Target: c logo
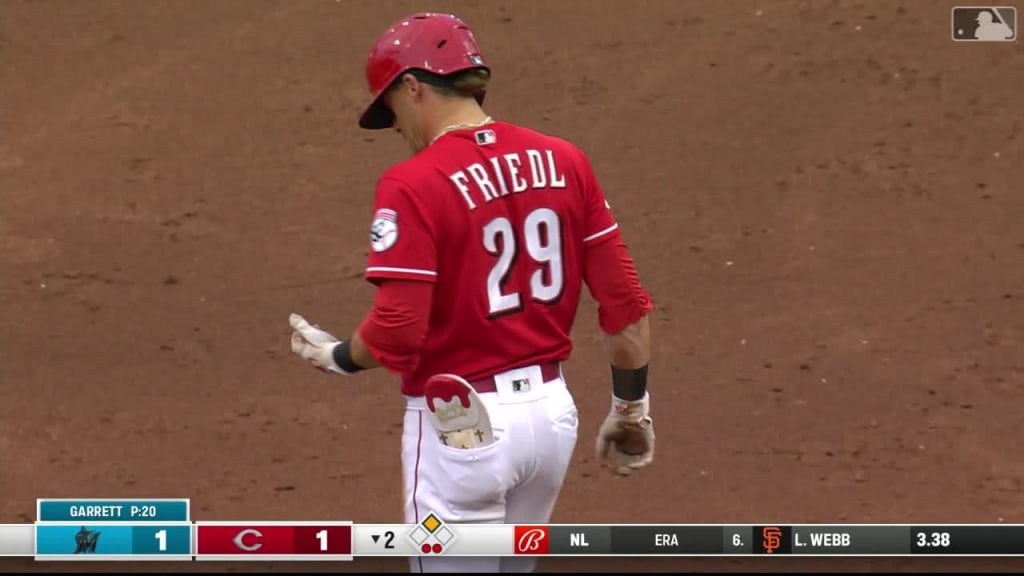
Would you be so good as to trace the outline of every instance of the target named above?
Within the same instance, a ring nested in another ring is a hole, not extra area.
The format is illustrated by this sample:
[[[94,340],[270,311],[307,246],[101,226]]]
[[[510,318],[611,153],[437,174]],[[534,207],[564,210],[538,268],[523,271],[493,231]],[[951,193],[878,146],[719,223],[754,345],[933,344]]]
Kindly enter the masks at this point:
[[[546,536],[546,532],[539,528],[533,528],[522,533],[516,544],[516,551],[522,553],[538,552]]]
[[[261,539],[263,535],[261,532],[255,529],[246,529],[239,532],[232,541],[239,549],[251,552],[259,549],[264,545],[258,541],[252,544],[245,544],[245,538],[251,535],[257,539]]]

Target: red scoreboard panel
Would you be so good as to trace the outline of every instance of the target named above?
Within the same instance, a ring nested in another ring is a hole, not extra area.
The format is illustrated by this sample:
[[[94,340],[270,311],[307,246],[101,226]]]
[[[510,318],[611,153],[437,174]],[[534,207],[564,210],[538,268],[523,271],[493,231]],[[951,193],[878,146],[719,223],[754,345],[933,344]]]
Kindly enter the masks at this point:
[[[352,559],[352,522],[197,522],[195,534],[196,560],[249,560],[308,561],[325,560],[346,561]]]

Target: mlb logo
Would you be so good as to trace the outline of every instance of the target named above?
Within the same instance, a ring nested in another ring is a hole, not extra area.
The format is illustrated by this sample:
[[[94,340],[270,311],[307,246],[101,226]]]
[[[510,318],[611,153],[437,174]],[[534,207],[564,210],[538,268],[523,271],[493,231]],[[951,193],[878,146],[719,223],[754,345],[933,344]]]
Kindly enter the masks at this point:
[[[531,388],[530,382],[528,378],[522,379],[516,379],[512,381],[513,392],[528,392]]]
[[[475,133],[475,139],[477,144],[481,146],[490,145],[494,144],[496,141],[496,133],[492,130],[488,129],[486,130],[480,130]]]
[[[952,40],[962,42],[1010,42],[1017,39],[1017,11],[1015,7],[976,6],[978,7],[953,7],[952,12],[951,25]]]

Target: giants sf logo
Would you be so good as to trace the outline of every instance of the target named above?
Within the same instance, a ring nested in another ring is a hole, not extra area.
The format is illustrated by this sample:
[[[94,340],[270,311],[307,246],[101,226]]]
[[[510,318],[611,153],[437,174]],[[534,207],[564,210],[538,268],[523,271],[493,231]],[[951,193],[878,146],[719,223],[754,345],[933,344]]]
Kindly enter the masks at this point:
[[[515,554],[547,554],[549,550],[548,526],[515,526],[514,533],[516,541],[515,546]]]

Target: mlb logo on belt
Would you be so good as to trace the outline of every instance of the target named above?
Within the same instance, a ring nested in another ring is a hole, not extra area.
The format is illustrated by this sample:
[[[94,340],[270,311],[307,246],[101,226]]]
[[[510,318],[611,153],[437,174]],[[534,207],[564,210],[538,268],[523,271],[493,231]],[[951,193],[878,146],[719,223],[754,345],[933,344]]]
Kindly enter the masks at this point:
[[[522,379],[516,379],[512,380],[512,386],[513,392],[528,392],[531,388],[530,381],[527,377]]]
[[[535,555],[548,554],[550,545],[549,536],[549,528],[546,526],[524,526],[516,525],[514,529],[515,542],[514,553],[518,555]]]

